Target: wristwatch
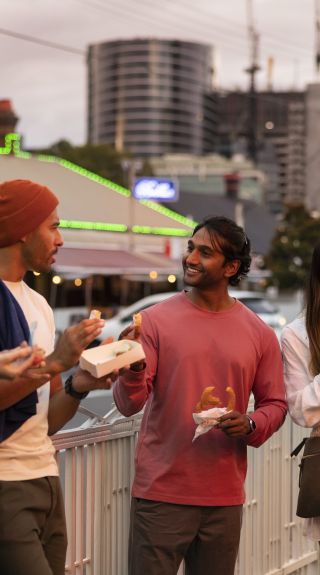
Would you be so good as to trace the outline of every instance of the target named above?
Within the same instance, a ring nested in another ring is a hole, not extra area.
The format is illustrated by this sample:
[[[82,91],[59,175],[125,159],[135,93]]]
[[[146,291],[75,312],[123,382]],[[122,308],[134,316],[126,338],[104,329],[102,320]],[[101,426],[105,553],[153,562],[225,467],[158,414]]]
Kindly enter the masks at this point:
[[[250,429],[249,433],[254,432],[256,428],[256,424],[252,418],[248,415],[246,415],[247,418],[249,423]]]
[[[88,391],[84,392],[79,392],[74,389],[72,384],[73,382],[73,375],[70,375],[65,382],[65,393],[68,394],[74,398],[78,400],[82,400],[83,399],[87,396],[89,392]]]

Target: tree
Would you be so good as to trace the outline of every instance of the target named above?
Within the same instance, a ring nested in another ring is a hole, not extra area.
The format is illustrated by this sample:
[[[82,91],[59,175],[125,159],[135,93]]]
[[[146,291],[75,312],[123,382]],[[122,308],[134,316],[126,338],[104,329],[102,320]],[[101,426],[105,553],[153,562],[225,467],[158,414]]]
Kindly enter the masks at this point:
[[[306,278],[311,262],[312,251],[316,243],[320,238],[320,219],[312,217],[302,204],[296,204],[292,205],[288,205],[282,222],[278,227],[272,242],[270,251],[265,260],[266,267],[272,271],[274,283],[281,289],[294,289],[303,288],[305,284]]]
[[[57,142],[47,149],[41,152],[45,154],[54,155],[69,161],[114,182],[122,186],[128,187],[128,180],[127,171],[124,167],[125,163],[132,160],[130,153],[121,153],[117,151],[110,145],[103,144],[99,145],[87,144],[83,146],[74,146],[66,140],[62,140]],[[152,175],[152,170],[150,165],[147,161],[143,162],[139,171],[139,175]]]

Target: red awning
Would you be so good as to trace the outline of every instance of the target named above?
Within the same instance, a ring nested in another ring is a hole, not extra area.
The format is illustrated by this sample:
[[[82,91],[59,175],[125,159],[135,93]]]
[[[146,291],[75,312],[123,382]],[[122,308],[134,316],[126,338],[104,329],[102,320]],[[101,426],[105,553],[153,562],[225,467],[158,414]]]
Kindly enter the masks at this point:
[[[181,269],[181,265],[180,261],[173,260],[161,254],[147,253],[131,253],[125,250],[118,250],[86,248],[63,247],[59,249],[54,267],[55,271],[62,274],[73,275],[90,275],[94,274],[107,275],[130,275],[135,274],[148,275],[150,271],[154,270],[160,274],[177,274]]]

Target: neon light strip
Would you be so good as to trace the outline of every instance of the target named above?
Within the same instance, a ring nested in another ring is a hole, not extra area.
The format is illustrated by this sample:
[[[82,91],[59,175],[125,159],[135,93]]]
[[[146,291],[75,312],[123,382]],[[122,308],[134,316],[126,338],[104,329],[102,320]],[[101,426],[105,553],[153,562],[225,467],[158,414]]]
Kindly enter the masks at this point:
[[[140,203],[147,206],[155,211],[173,219],[193,229],[197,223],[196,222],[177,213],[162,205],[150,200],[140,200]]]
[[[20,148],[20,135],[15,133],[10,133],[12,134],[7,134],[5,137],[5,145],[4,147],[0,147],[0,154],[5,155],[9,155],[13,151],[14,155],[22,158],[29,158],[31,157],[31,153],[26,152],[22,152]]]
[[[96,222],[73,220],[68,220],[60,219],[60,227],[64,229],[77,229],[90,230],[107,231],[124,233],[131,230],[125,225],[100,222]],[[187,230],[182,230],[178,228],[168,228],[145,226],[133,226],[131,231],[135,234],[154,235],[177,236],[184,237],[189,236],[190,232]]]
[[[123,232],[127,232],[128,230],[127,226],[120,224],[116,224],[100,222],[81,221],[75,220],[68,220],[60,219],[60,228],[71,229],[96,230],[103,231]]]
[[[132,194],[129,190],[88,170],[61,158],[43,154],[35,156],[39,161],[56,163],[85,177],[119,193],[129,198]],[[111,224],[99,222],[91,222],[67,220],[61,220],[61,227],[65,227],[77,229],[85,229],[126,232],[128,227],[120,224]],[[191,220],[153,201],[147,200],[141,200],[140,203],[155,211],[164,215],[192,229],[193,229],[197,222]],[[133,226],[132,231],[134,233],[176,236],[180,236],[184,237],[189,235],[188,230],[181,230],[177,228],[165,228],[159,227],[155,228],[146,226]],[[5,139],[5,147],[0,148],[0,154],[10,154],[12,150],[14,155],[21,158],[31,158],[32,154],[26,152],[22,152],[20,148],[20,135],[15,133],[7,135]]]
[[[81,175],[110,189],[127,197],[131,195],[129,190],[119,185],[96,174],[69,161],[65,160],[61,158],[42,155],[36,157],[41,161],[48,161],[47,159],[48,157],[50,162],[55,162],[72,171]]]
[[[138,234],[158,235],[173,236],[178,236],[183,237],[190,236],[190,230],[184,230],[177,228],[149,227],[151,226],[132,226],[132,232]]]

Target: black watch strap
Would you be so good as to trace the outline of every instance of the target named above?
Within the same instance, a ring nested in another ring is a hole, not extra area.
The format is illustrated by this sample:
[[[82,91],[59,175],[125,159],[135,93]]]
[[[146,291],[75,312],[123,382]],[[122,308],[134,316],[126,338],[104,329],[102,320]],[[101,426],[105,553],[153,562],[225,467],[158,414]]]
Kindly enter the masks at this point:
[[[82,400],[83,399],[87,396],[89,392],[88,391],[84,392],[78,392],[74,389],[72,384],[73,382],[73,377],[74,376],[70,375],[65,382],[65,393],[69,395],[78,400]]]
[[[254,432],[256,428],[256,424],[252,418],[248,415],[246,415],[247,418],[249,422],[250,429],[249,433]]]

